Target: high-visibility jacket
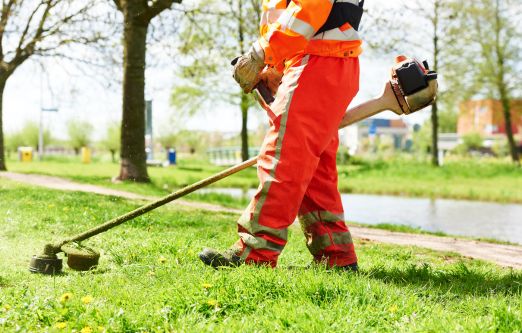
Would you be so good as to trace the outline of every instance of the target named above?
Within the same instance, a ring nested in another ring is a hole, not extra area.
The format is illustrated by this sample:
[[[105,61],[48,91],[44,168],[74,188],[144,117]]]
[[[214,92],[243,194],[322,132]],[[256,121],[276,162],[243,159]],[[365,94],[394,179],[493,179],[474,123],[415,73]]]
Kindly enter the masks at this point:
[[[303,54],[336,57],[358,57],[362,51],[361,46],[362,42],[357,31],[358,27],[353,27],[350,23],[346,22],[341,26],[324,31],[324,25],[336,9],[343,6],[351,6],[362,11],[363,1],[355,0],[263,0],[259,43],[265,53],[265,62],[279,69],[290,66],[294,57]]]

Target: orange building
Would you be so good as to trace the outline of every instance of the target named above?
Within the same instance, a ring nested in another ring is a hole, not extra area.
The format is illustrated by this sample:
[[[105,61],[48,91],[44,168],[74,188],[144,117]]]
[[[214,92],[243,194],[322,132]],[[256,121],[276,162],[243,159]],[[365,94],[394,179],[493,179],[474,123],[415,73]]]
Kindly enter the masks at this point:
[[[483,100],[472,100],[465,102],[460,105],[460,111],[458,119],[457,133],[461,136],[471,133],[479,133],[485,137],[489,137],[506,133],[506,127],[501,102],[497,100],[489,99]],[[517,134],[518,141],[522,140],[522,99],[512,101],[511,105],[512,123],[513,133]]]

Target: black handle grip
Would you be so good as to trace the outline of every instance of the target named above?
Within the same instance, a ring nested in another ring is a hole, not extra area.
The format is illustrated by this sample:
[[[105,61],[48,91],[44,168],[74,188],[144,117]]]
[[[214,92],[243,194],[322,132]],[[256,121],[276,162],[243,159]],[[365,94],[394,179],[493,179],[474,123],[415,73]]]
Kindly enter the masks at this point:
[[[264,100],[266,104],[270,105],[275,99],[268,87],[266,86],[265,82],[262,81],[258,83],[255,88],[259,93],[260,95]]]

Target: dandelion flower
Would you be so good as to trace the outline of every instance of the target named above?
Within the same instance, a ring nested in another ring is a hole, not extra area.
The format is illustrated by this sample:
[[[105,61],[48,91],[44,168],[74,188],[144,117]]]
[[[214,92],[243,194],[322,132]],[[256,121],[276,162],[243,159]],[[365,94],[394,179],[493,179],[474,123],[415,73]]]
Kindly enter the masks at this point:
[[[54,327],[58,329],[65,329],[67,327],[67,323],[65,322],[59,322],[55,324]]]
[[[82,303],[88,305],[86,304],[90,304],[93,300],[93,297],[89,295],[85,296],[81,298]]]
[[[98,331],[101,332],[105,332],[105,327],[102,326],[98,326]]]
[[[164,264],[166,263],[167,259],[165,257],[161,256],[158,260],[159,263]]]
[[[69,292],[67,292],[63,294],[60,298],[60,302],[63,303],[64,303],[70,300],[73,296],[73,294]]]
[[[213,285],[208,283],[203,283],[202,286],[204,289],[209,289],[213,287]]]
[[[211,299],[206,302],[207,304],[207,305],[216,307],[217,305],[218,307],[218,301],[213,299]]]
[[[11,308],[12,307],[8,304],[5,304],[3,307],[3,311],[6,312],[10,310]]]
[[[398,306],[394,304],[395,305],[390,306],[389,308],[389,312],[394,313],[398,311]]]
[[[88,326],[86,326],[82,328],[80,332],[83,333],[92,333],[92,329]]]

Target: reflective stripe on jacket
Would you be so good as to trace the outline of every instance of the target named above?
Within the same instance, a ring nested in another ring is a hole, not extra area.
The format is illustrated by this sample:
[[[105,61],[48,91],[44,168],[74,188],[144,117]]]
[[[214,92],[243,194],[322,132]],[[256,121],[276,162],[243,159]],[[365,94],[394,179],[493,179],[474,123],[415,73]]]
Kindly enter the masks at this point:
[[[287,6],[287,0],[263,0],[260,27],[261,38],[259,42],[265,53],[265,62],[278,68],[282,69],[286,60],[286,68],[292,64],[292,58],[301,54],[309,54],[322,56],[343,57],[358,57],[362,51],[361,46],[362,42],[357,31],[348,23],[340,27],[316,34],[326,21],[332,8],[334,1],[326,0],[292,0]],[[358,5],[360,0],[339,0],[335,2],[345,2]]]

